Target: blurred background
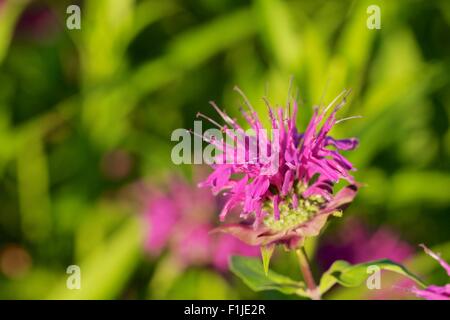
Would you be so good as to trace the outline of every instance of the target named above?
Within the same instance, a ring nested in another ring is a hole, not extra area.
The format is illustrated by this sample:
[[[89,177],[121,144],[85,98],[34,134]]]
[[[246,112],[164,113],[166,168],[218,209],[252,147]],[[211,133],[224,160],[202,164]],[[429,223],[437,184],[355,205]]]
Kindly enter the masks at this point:
[[[237,84],[263,115],[266,110],[261,98],[266,91],[272,102],[285,103],[291,75],[300,98],[298,125],[303,128],[311,114],[312,105],[329,102],[346,87],[354,90],[340,116],[360,115],[364,117],[337,125],[331,134],[339,138],[357,136],[361,147],[347,155],[357,168],[356,179],[366,184],[342,218],[331,221],[321,238],[308,244],[317,276],[336,258],[356,262],[387,257],[403,263],[430,283],[443,284],[448,278],[433,259],[424,256],[417,245],[423,242],[450,260],[450,128],[450,2],[445,0],[427,1],[294,1],[120,0],[50,1],[0,0],[0,299],[154,299],[224,299],[233,298],[294,299],[274,292],[254,293],[226,269],[227,254],[259,254],[229,240],[207,238],[204,231],[216,224],[220,205],[194,186],[209,169],[187,165],[175,166],[171,160],[171,132],[177,128],[192,128],[197,111],[218,119],[207,101],[212,100],[238,118],[240,97],[231,89]],[[346,289],[336,288],[326,298],[357,299],[386,298],[409,298],[400,278],[385,276],[382,290],[369,293],[367,288]],[[294,257],[282,250],[274,255],[273,268],[300,279]],[[67,7],[73,3],[81,7],[81,30],[66,28]],[[66,285],[68,265],[78,265],[81,270],[81,290],[69,290]],[[381,29],[369,30],[366,25],[368,6],[375,4],[381,9]],[[212,257],[211,252],[220,252],[224,255]]]

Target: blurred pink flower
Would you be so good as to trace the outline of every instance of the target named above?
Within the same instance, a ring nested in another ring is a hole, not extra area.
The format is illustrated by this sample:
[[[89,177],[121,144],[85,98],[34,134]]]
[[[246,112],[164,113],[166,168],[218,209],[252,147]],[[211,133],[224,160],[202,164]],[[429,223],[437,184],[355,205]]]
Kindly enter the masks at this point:
[[[389,259],[398,263],[402,262],[411,256],[414,252],[413,247],[406,242],[402,241],[397,233],[387,227],[381,227],[373,233],[360,221],[354,219],[348,221],[339,233],[324,240],[318,251],[318,259],[324,269],[327,269],[336,260],[345,260],[350,263],[354,264],[381,259]]]
[[[236,239],[230,240],[230,236],[209,233],[214,227],[213,222],[218,211],[218,205],[215,198],[208,192],[190,185],[180,179],[173,179],[169,184],[169,189],[165,192],[153,188],[149,192],[150,196],[146,199],[147,203],[144,216],[149,226],[145,247],[148,252],[154,256],[160,255],[163,249],[167,249],[182,266],[196,265],[212,265],[223,272],[227,269],[228,259],[231,255],[240,255],[255,256],[259,255],[259,248],[248,245]]]
[[[427,300],[450,300],[450,283],[442,286],[431,285],[424,289],[419,289],[415,287],[412,288],[412,292],[418,296],[418,297],[423,298]],[[426,254],[437,260],[447,273],[450,277],[450,265],[445,261],[437,254],[432,251],[422,244],[421,246],[424,250]]]
[[[147,237],[146,248],[153,254],[158,255],[166,245],[168,241],[175,223],[177,222],[178,216],[177,208],[169,197],[161,194],[160,198],[157,197],[151,200],[147,209],[145,217],[150,224],[150,229]]]

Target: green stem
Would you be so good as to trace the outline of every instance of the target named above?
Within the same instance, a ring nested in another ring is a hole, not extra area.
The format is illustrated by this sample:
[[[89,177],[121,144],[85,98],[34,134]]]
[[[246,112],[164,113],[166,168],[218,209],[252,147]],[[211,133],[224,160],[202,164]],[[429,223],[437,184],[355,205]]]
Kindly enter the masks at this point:
[[[298,249],[297,248],[296,252],[302,274],[309,291],[311,299],[316,300],[320,300],[321,298],[320,294],[319,289],[318,289],[313,276],[311,270],[307,255],[305,250],[304,247],[302,247]]]

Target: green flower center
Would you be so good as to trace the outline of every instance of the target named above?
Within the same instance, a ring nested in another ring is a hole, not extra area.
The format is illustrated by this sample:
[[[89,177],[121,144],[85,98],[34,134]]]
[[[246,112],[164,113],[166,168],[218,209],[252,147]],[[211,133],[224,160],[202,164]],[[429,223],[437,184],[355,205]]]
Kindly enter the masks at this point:
[[[293,207],[292,195],[287,195],[279,205],[280,216],[278,220],[275,218],[273,205],[272,201],[267,201],[262,209],[265,211],[271,213],[265,217],[263,221],[265,226],[275,231],[287,230],[295,227],[313,218],[320,210],[325,202],[323,197],[316,195],[306,198],[297,195],[298,199],[298,204],[297,209]]]

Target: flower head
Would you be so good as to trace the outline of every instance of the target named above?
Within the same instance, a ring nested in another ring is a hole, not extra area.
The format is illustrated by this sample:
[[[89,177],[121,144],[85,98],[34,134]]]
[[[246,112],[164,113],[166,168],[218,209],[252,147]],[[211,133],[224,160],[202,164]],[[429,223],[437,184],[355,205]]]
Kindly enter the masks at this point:
[[[230,240],[230,236],[224,235],[211,235],[210,231],[214,228],[213,219],[218,209],[216,200],[210,193],[195,187],[180,179],[173,179],[165,193],[160,190],[151,190],[146,200],[145,218],[149,226],[145,247],[148,252],[153,255],[160,255],[162,251],[167,248],[174,259],[182,266],[197,265],[212,265],[219,270],[223,271],[227,269],[228,256],[235,254],[254,256],[259,254],[258,248],[249,246],[237,239]]]
[[[450,283],[442,286],[431,285],[422,290],[414,287],[412,288],[412,292],[418,296],[418,297],[423,298],[429,300],[450,300]],[[450,265],[445,261],[437,254],[432,251],[422,244],[421,246],[424,250],[426,254],[427,254],[439,262],[439,263],[444,269],[450,277]]]
[[[350,172],[355,170],[352,164],[340,154],[338,150],[352,150],[359,144],[355,138],[336,140],[328,135],[332,127],[341,120],[336,119],[337,112],[344,104],[348,93],[346,90],[324,109],[315,108],[313,115],[305,131],[301,133],[297,130],[296,121],[298,108],[295,100],[289,102],[285,108],[273,109],[265,98],[273,135],[268,135],[260,119],[246,97],[239,89],[235,88],[243,97],[248,110],[241,112],[253,131],[249,134],[234,120],[212,103],[226,124],[219,127],[235,142],[234,146],[215,140],[207,140],[223,153],[216,157],[216,161],[212,166],[214,171],[200,186],[210,187],[214,193],[225,192],[229,197],[222,210],[220,217],[223,222],[230,210],[240,206],[242,223],[223,225],[217,230],[229,233],[252,245],[267,245],[277,243],[282,243],[291,248],[302,242],[305,237],[314,236],[318,234],[330,215],[340,215],[342,207],[351,202],[356,194],[357,186]],[[350,184],[334,195],[333,186],[342,179]],[[250,147],[257,145],[257,153]]]

